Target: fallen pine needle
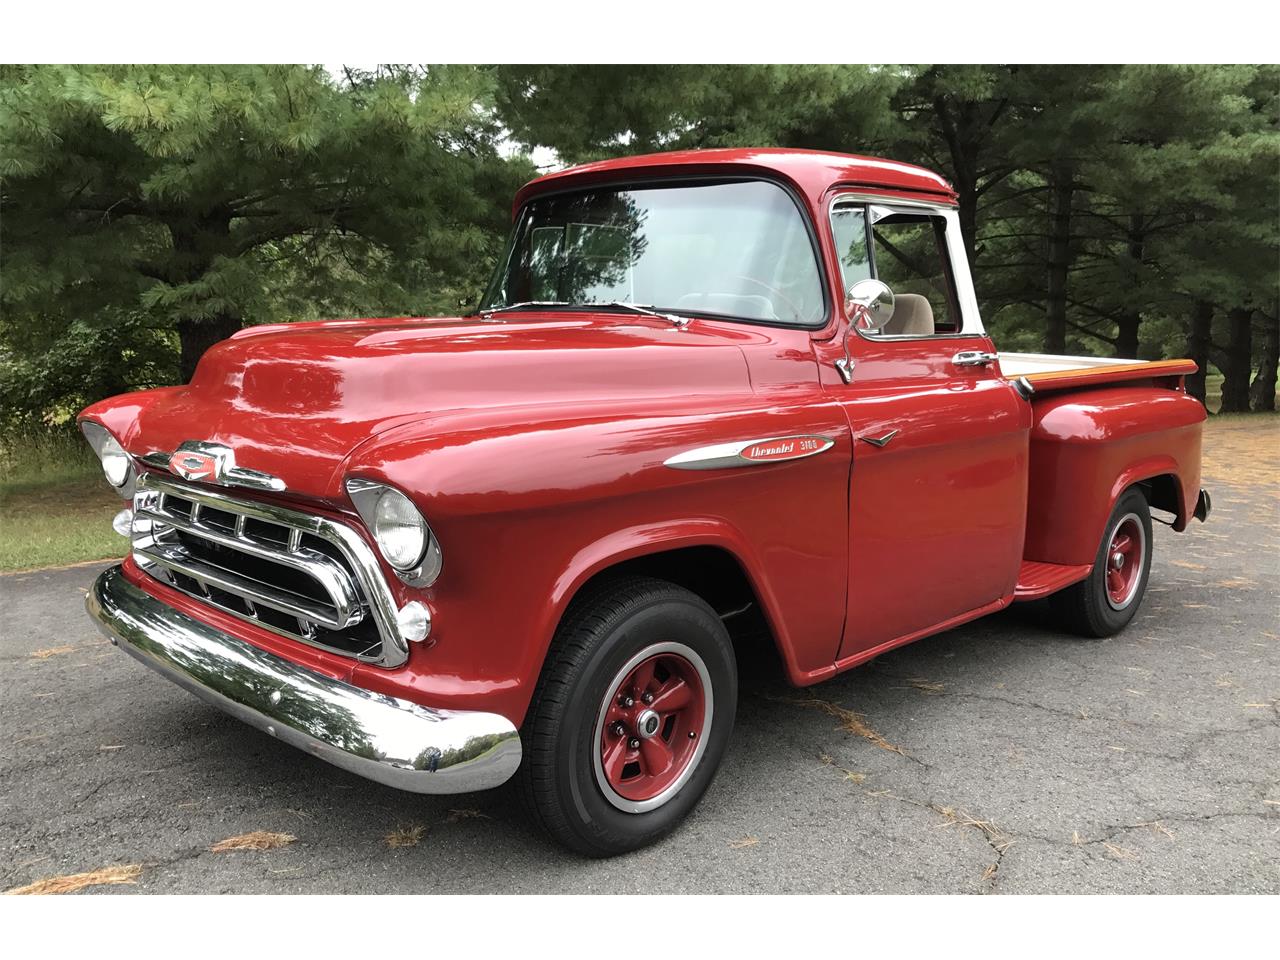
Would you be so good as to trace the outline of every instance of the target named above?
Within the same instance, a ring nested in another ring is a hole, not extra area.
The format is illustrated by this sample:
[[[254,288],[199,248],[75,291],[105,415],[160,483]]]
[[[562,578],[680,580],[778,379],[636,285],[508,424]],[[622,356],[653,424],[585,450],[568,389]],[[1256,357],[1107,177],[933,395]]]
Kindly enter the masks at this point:
[[[882,749],[905,756],[906,752],[900,747],[887,741],[884,737],[867,725],[862,715],[824,700],[816,699],[799,699],[779,698],[783,702],[789,703],[794,705],[818,709],[840,720],[840,728],[847,732],[860,736]]]
[[[928,695],[935,695],[940,694],[944,691],[945,687],[942,683],[921,678],[912,678],[907,681],[910,686]]]
[[[77,648],[73,645],[64,645],[56,647],[46,648],[34,651],[29,655],[33,658],[42,660],[74,651]]]
[[[217,853],[245,850],[271,850],[281,848],[295,841],[296,837],[290,834],[265,831],[254,831],[249,833],[228,838],[221,841],[210,847],[210,851]]]
[[[89,872],[47,878],[22,887],[15,888],[5,891],[5,895],[45,895],[71,893],[87,887],[99,885],[134,884],[142,869],[141,865],[131,864],[122,866],[105,868]]]
[[[734,849],[740,849],[753,846],[759,844],[759,838],[754,836],[747,836],[736,840],[729,841],[729,846]]]
[[[1104,842],[1102,845],[1106,851],[1118,860],[1124,861],[1135,860],[1139,857],[1135,851],[1120,847]]]
[[[463,820],[470,819],[493,819],[479,810],[473,809],[451,809],[449,815],[446,819],[446,823],[456,823]]]
[[[406,828],[399,828],[387,834],[384,839],[387,846],[391,849],[417,846],[425,832],[425,828],[419,824]]]

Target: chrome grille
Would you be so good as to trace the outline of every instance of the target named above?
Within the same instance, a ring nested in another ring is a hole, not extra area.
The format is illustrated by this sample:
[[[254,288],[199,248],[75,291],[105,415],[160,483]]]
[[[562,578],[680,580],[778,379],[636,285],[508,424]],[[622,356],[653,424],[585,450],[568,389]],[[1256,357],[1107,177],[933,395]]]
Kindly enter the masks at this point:
[[[352,528],[330,519],[254,501],[248,501],[148,473],[141,474],[134,500],[132,551],[136,562],[146,573],[218,609],[292,639],[366,662],[395,667],[407,659],[407,646],[398,631],[395,604],[370,547]]]

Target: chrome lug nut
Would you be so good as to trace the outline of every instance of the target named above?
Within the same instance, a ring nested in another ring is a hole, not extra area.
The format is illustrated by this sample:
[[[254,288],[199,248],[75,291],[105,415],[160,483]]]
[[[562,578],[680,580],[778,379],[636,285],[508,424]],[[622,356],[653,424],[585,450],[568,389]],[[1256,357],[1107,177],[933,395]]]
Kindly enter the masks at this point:
[[[639,748],[640,744],[640,740],[637,738],[631,738],[628,743],[629,748],[634,750]]]
[[[635,702],[634,699],[628,696],[623,698],[622,705],[627,708],[633,707]]]
[[[647,692],[642,695],[642,701],[646,704],[650,704],[654,701],[654,696],[650,693]]]
[[[624,725],[620,722],[614,724],[612,731],[616,736],[620,736],[624,735],[625,731]]]

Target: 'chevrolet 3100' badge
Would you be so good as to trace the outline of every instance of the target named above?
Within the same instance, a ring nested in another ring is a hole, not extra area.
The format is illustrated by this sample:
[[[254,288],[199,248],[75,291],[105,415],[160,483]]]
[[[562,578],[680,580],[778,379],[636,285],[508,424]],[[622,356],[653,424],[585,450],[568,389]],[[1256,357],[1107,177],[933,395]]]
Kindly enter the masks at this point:
[[[804,458],[824,452],[834,446],[834,439],[817,435],[793,435],[732,442],[693,449],[668,458],[664,465],[677,469],[692,470],[707,470],[770,464]]]

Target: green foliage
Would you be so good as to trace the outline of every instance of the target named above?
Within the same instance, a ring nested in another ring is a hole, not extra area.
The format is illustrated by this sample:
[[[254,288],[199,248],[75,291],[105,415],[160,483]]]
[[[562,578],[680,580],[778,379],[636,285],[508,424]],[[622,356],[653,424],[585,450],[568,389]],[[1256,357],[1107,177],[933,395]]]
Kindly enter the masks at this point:
[[[1187,355],[1224,371],[1224,409],[1273,406],[1280,305],[1277,283],[1280,68],[1268,66],[770,65],[387,67],[332,76],[315,66],[161,66],[0,66],[0,421],[9,424],[62,423],[85,402],[122,390],[185,380],[203,349],[244,324],[319,317],[452,313],[480,291],[503,242],[513,190],[534,172],[526,156],[510,156],[504,140],[552,148],[565,163],[660,149],[763,145],[877,154],[924,165],[947,174],[958,190],[961,223],[986,321],[1004,350],[1049,349],[1144,357]]]
[[[503,118],[523,143],[552,147],[572,161],[664,148],[762,144],[880,154],[941,170],[957,187],[961,227],[988,327],[1004,349],[1156,357],[1190,355],[1206,370],[1212,362],[1226,370],[1239,407],[1254,367],[1253,405],[1268,410],[1273,401],[1261,386],[1275,379],[1280,300],[1276,271],[1280,72],[1273,66],[1107,66],[929,65],[897,66],[515,66],[499,68],[499,102]],[[1198,332],[1192,317],[1210,316],[1209,330]]]
[[[99,378],[83,390],[51,398],[38,373],[95,354],[133,385],[189,377],[202,350],[242,325],[323,311],[331,315],[456,310],[458,297],[478,290],[505,231],[510,193],[533,172],[526,161],[499,156],[491,70],[470,67],[390,68],[333,79],[318,66],[155,66],[65,67],[0,67],[0,175],[3,179],[4,276],[0,346],[5,407],[11,418],[46,419],[101,387],[118,385]],[[47,357],[32,356],[43,336]]]

